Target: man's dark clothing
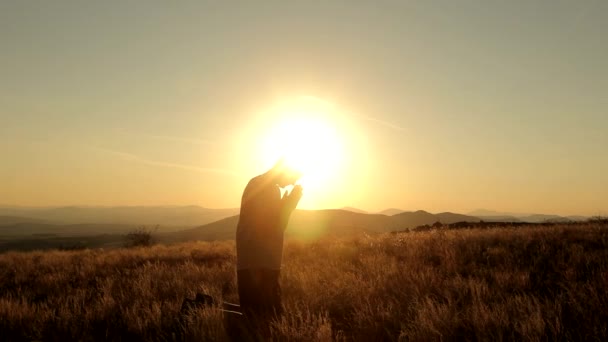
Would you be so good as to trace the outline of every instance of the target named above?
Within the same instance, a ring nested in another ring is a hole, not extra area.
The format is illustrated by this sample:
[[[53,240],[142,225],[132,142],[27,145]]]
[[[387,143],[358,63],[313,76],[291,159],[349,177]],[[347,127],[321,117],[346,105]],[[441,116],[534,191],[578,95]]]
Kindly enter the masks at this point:
[[[281,267],[284,232],[285,228],[281,221],[281,217],[284,210],[284,202],[281,197],[281,191],[268,174],[263,174],[252,179],[248,184],[243,194],[236,236],[237,258],[237,270],[248,269],[264,269],[279,270]]]
[[[261,269],[259,270],[241,270],[237,271],[238,290],[239,294],[241,310],[245,313],[253,313],[266,316],[282,313],[281,294],[281,289],[279,284],[280,270],[273,270]]]
[[[281,292],[279,280],[282,258],[284,233],[289,217],[301,195],[291,197],[287,196],[281,197],[281,191],[273,174],[269,172],[254,178],[248,183],[243,194],[239,219],[236,236],[237,262],[237,273],[240,302],[243,311],[258,314],[281,313]]]

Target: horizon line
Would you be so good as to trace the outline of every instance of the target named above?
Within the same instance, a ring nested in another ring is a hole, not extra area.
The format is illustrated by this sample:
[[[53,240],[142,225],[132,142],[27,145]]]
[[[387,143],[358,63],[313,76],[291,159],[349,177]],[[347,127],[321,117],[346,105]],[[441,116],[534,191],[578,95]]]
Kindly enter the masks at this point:
[[[334,210],[359,211],[366,214],[380,214],[385,211],[392,210],[397,210],[401,212],[409,212],[424,211],[432,214],[445,213],[449,213],[481,217],[504,216],[523,216],[544,215],[563,216],[561,217],[581,216],[585,217],[604,216],[608,215],[608,211],[591,214],[567,214],[545,213],[540,211],[526,212],[502,212],[498,210],[481,209],[481,208],[465,211],[441,210],[435,211],[431,211],[424,209],[409,209],[405,210],[400,208],[392,207],[373,211],[350,206],[337,207],[328,208],[296,208],[299,210]],[[230,207],[210,207],[198,204],[129,204],[105,205],[98,204],[88,205],[79,204],[61,205],[24,205],[0,203],[0,208],[7,209],[50,209],[73,208],[104,208],[108,209],[117,208],[169,208],[192,207],[196,207],[213,210],[229,210],[240,209],[240,206]],[[494,215],[476,215],[471,213],[479,210],[492,211],[497,213]]]

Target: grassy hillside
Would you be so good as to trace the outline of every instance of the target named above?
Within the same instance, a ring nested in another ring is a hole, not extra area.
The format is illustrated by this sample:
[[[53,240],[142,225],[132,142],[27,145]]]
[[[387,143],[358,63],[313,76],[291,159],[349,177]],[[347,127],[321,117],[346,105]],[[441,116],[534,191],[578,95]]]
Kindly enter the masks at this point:
[[[544,227],[457,230],[357,236],[353,238],[327,238],[314,242],[288,241],[285,248],[282,282],[286,315],[272,324],[272,334],[276,340],[308,341],[313,340],[405,340],[409,341],[456,340],[608,340],[608,229],[607,223],[597,223]],[[12,252],[0,254],[0,331],[3,340],[174,340],[182,330],[188,340],[226,340],[222,313],[214,308],[199,310],[180,327],[175,321],[182,299],[200,291],[237,303],[234,242],[198,242],[138,249],[33,252],[27,253]]]

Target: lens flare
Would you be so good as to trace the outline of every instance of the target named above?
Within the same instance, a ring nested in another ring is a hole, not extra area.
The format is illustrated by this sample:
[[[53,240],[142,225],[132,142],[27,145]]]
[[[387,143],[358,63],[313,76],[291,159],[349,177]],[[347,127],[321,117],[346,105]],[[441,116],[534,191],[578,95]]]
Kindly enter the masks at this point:
[[[344,155],[344,147],[337,124],[333,122],[332,114],[327,106],[313,106],[309,104],[281,109],[271,125],[269,130],[264,136],[264,143],[262,149],[266,160],[277,160],[283,157],[285,165],[302,173],[299,183],[308,187],[321,187],[327,185],[333,178],[339,174]]]
[[[248,169],[243,178],[245,180],[253,174],[260,174],[270,169],[282,158],[284,163],[290,168],[297,170],[302,176],[298,183],[304,187],[304,195],[297,208],[304,209],[335,208],[355,205],[365,192],[368,163],[367,147],[365,137],[357,123],[353,119],[354,115],[346,108],[337,106],[330,102],[312,97],[300,97],[296,98],[285,98],[281,101],[255,112],[254,120],[241,132],[237,132],[239,144],[234,154],[235,161],[243,170]]]

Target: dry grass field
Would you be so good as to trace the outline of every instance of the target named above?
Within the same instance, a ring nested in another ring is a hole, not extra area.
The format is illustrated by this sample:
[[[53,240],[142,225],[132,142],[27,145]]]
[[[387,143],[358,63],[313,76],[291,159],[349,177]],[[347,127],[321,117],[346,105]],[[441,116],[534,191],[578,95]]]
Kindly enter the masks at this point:
[[[286,243],[282,276],[283,298],[287,313],[271,325],[273,339],[282,341],[377,340],[427,341],[434,340],[529,340],[533,341],[562,340],[608,341],[608,223],[594,223],[541,227],[478,229],[389,234],[307,242],[290,241]],[[12,252],[0,254],[0,341],[45,340],[51,341],[88,340],[227,340],[224,319],[218,308],[200,309],[179,324],[176,319],[184,297],[193,297],[196,292],[206,292],[219,299],[237,303],[234,242],[194,243],[111,250]]]

